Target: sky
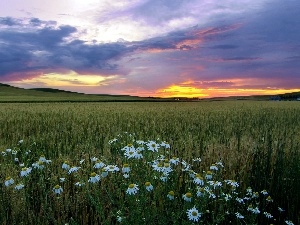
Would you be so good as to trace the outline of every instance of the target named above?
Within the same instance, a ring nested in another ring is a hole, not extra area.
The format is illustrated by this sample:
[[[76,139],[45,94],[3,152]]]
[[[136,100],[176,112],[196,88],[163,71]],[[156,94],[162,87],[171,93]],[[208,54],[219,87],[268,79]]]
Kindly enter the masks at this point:
[[[137,0],[53,0],[49,1],[33,0],[0,0],[0,82],[23,88],[54,88],[91,94],[110,94],[161,97],[194,97],[198,98],[274,94],[300,91],[300,0]]]

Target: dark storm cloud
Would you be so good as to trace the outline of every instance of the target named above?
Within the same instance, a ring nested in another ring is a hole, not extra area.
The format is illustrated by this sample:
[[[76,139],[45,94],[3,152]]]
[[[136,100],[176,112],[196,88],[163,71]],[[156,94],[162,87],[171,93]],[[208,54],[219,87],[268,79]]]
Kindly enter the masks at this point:
[[[12,26],[19,25],[20,25],[20,21],[17,19],[16,19],[9,17],[0,17],[0,25]]]
[[[54,72],[58,69],[81,71],[91,71],[98,72],[102,70],[112,70],[116,68],[116,65],[112,63],[108,63],[108,60],[119,57],[127,52],[125,44],[119,43],[114,43],[93,45],[89,45],[82,41],[78,40],[70,42],[66,42],[65,39],[68,38],[78,30],[71,26],[58,26],[60,27],[47,26],[40,28],[39,26],[46,23],[35,18],[30,20],[30,23],[34,25],[28,29],[28,24],[25,28],[20,26],[16,29],[3,29],[0,33],[0,45],[1,49],[0,56],[0,76],[4,76],[13,73],[19,73],[20,77],[25,76],[27,72],[38,71],[45,72],[50,71]]]
[[[229,44],[222,44],[220,45],[216,45],[209,48],[216,49],[226,49],[224,50],[229,49],[235,49],[239,47],[237,45]]]

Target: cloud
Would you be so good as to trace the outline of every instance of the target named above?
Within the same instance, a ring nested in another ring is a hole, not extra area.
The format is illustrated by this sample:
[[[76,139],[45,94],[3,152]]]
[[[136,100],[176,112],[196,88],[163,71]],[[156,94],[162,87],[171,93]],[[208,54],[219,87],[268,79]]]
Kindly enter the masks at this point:
[[[98,73],[110,75],[115,73],[122,68],[117,62],[123,57],[130,54],[145,53],[154,49],[163,51],[168,50],[190,50],[197,48],[202,39],[209,35],[221,33],[234,29],[232,26],[221,27],[202,29],[198,27],[194,27],[174,32],[171,32],[164,36],[152,38],[141,41],[130,42],[122,41],[107,43],[98,43],[90,44],[78,39],[74,38],[74,35],[78,30],[74,27],[68,25],[54,26],[57,24],[52,21],[42,21],[37,18],[31,18],[14,24],[14,29],[2,29],[0,35],[0,44],[2,50],[0,54],[0,63],[1,67],[0,72],[1,79],[11,79],[7,76],[12,73],[19,73],[21,77],[32,76],[32,72],[43,73],[74,71],[80,74],[96,74]],[[12,17],[5,20],[15,21]],[[127,74],[125,70],[119,72]]]
[[[0,19],[0,25],[12,26],[19,25],[20,23],[18,19],[16,19],[9,17],[3,17],[1,18]]]

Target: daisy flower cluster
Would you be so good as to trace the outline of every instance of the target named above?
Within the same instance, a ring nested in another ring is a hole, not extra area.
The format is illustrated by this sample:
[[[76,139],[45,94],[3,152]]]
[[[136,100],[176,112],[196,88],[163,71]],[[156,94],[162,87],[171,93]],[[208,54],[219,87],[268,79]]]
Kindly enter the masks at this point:
[[[238,223],[253,224],[260,218],[267,223],[271,223],[276,219],[272,205],[274,201],[267,190],[255,191],[249,186],[245,191],[240,188],[241,184],[233,179],[223,179],[224,166],[222,161],[218,161],[210,165],[202,165],[201,159],[197,158],[186,161],[173,154],[169,142],[158,140],[149,140],[145,141],[136,139],[134,134],[125,133],[109,141],[111,156],[106,158],[101,155],[89,155],[81,156],[76,159],[67,158],[63,159],[50,160],[43,153],[36,159],[27,156],[31,154],[27,150],[25,155],[17,157],[18,150],[6,150],[2,152],[2,157],[12,156],[14,166],[17,173],[10,173],[6,171],[5,178],[2,182],[8,191],[11,187],[17,194],[30,187],[30,183],[36,180],[44,183],[43,187],[50,187],[46,193],[58,201],[60,196],[67,196],[63,199],[73,198],[75,192],[80,198],[98,199],[90,201],[97,207],[111,207],[108,211],[113,213],[114,220],[120,223],[145,222],[151,223],[161,216],[165,218],[165,223],[171,223],[172,219],[194,223],[200,222],[204,224],[218,224],[234,220]],[[287,218],[283,218],[286,224],[294,224]],[[283,209],[279,207],[276,212],[283,213]],[[147,213],[141,213],[141,209],[147,208]],[[82,202],[89,202],[88,199]]]

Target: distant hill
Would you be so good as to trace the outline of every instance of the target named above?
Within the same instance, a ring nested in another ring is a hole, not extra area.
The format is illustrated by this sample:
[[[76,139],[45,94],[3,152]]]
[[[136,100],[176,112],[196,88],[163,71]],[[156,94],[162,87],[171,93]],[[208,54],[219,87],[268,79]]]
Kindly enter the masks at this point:
[[[39,88],[27,89],[15,87],[5,84],[0,83],[0,102],[60,102],[90,102],[123,101],[156,101],[156,99],[125,95],[111,95],[105,94],[101,95],[97,94],[86,94],[68,91],[56,89],[48,88]]]

